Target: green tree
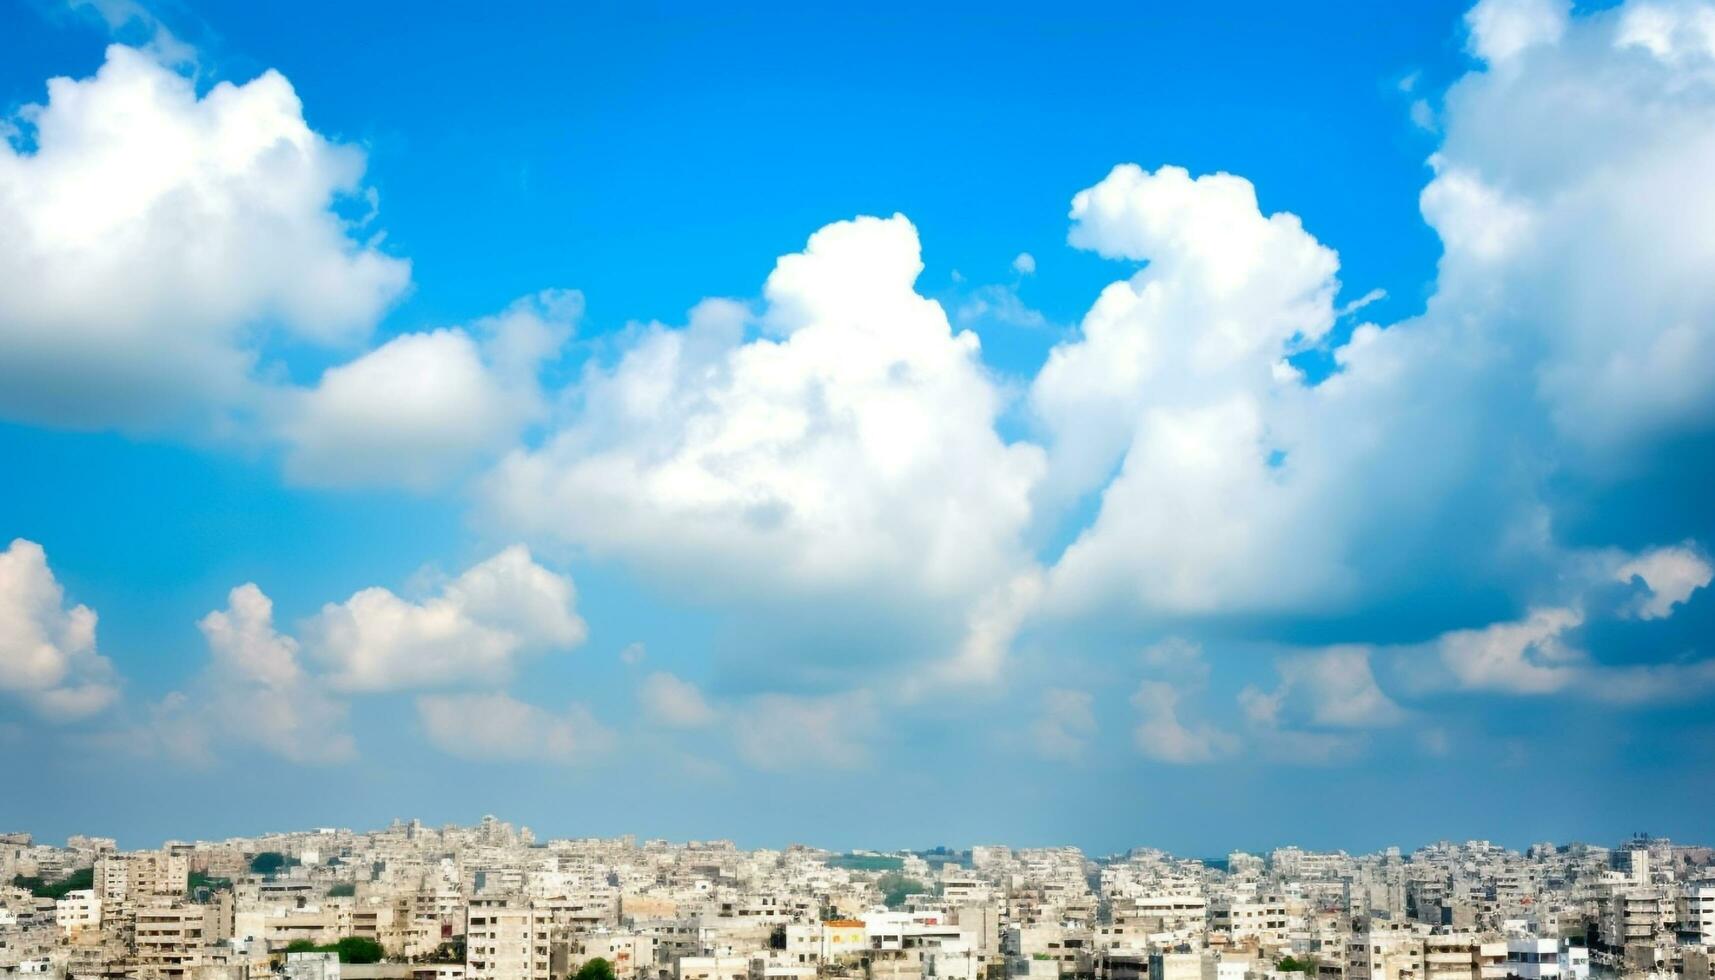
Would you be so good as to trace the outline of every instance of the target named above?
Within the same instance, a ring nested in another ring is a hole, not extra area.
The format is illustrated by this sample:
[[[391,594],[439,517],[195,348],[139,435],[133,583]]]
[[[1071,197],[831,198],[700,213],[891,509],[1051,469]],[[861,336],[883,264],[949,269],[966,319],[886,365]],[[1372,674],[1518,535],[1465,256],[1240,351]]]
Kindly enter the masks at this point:
[[[93,867],[76,870],[66,877],[53,882],[46,882],[40,877],[15,876],[12,881],[13,886],[27,889],[36,897],[58,899],[62,898],[71,891],[89,889],[93,887],[94,871]]]
[[[615,980],[615,973],[612,965],[606,958],[596,957],[583,964],[573,976],[573,980]]]
[[[897,872],[890,872],[879,877],[876,882],[876,887],[883,893],[885,904],[891,909],[896,909],[902,906],[905,900],[910,895],[930,892],[930,887],[922,882]]]
[[[334,946],[342,963],[363,964],[379,963],[385,956],[385,951],[379,943],[371,939],[363,937],[348,936],[340,939]]]
[[[336,883],[329,888],[328,897],[351,897],[355,895],[355,883]]]
[[[255,854],[250,861],[250,868],[253,873],[260,875],[274,875],[292,862],[282,853],[274,851],[266,851]]]
[[[1295,972],[1308,974],[1315,971],[1315,962],[1313,958],[1308,957],[1302,960],[1286,955],[1277,964],[1277,969],[1283,972]]]
[[[346,936],[332,944],[318,945],[308,940],[294,940],[285,947],[285,953],[312,952],[327,952],[336,953],[341,963],[364,964],[378,963],[386,956],[382,946],[374,940],[364,937]]]

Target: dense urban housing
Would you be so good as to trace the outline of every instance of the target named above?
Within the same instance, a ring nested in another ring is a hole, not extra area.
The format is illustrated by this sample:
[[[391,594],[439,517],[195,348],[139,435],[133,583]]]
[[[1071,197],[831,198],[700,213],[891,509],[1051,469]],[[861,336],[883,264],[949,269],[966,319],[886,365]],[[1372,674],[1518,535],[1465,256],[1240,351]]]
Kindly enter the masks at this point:
[[[1234,852],[1219,860],[1184,858],[1145,848],[1094,860],[1073,847],[836,853],[804,845],[746,851],[725,840],[547,839],[488,816],[478,826],[430,828],[415,820],[372,832],[326,829],[121,851],[111,838],[73,836],[62,846],[38,843],[27,833],[0,835],[0,976],[69,980],[815,980],[1581,980],[1594,976],[1710,978],[1715,941],[1715,850],[1641,836],[1614,846],[1536,844],[1522,854],[1481,840],[1361,855],[1283,847],[1266,854]]]

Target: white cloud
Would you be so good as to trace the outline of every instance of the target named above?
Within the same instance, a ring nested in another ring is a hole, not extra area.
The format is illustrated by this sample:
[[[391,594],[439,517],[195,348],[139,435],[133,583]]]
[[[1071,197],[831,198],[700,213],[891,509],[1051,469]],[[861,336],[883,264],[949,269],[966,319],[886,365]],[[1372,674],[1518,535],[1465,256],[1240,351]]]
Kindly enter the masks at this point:
[[[688,328],[641,327],[612,367],[590,369],[576,390],[576,414],[537,449],[516,450],[484,482],[489,514],[510,531],[623,559],[682,589],[741,603],[804,600],[851,603],[853,595],[930,636],[920,648],[971,652],[978,682],[992,669],[984,638],[1008,623],[1004,607],[1032,566],[1022,536],[1045,461],[1034,445],[1005,443],[994,431],[1003,393],[981,364],[976,334],[952,329],[942,308],[913,288],[921,266],[916,230],[902,216],[835,222],[814,234],[803,252],[782,257],[764,287],[766,305],[758,318],[737,303],[707,300],[692,312]],[[983,633],[961,641],[952,636],[966,621]]]
[[[358,150],[329,142],[306,126],[297,96],[287,80],[272,70],[242,85],[220,82],[199,98],[193,83],[141,51],[114,45],[93,78],[50,80],[47,104],[24,109],[17,132],[0,150],[0,299],[0,416],[59,425],[140,428],[214,424],[218,416],[253,405],[261,347],[271,336],[314,345],[347,345],[362,339],[409,281],[409,264],[355,241],[332,205],[357,191],[365,160]]]
[[[356,757],[355,741],[345,728],[348,706],[327,694],[318,680],[307,675],[298,663],[298,642],[274,630],[272,601],[253,583],[231,589],[227,609],[211,612],[198,623],[211,651],[212,667],[190,693],[166,705],[164,724],[182,726],[177,738],[199,740],[211,756],[214,742],[224,739],[252,742],[291,761],[314,764],[348,761]]]
[[[1029,252],[1021,252],[1014,259],[1012,265],[1015,272],[1023,276],[1033,275],[1036,271],[1036,260]]]
[[[1408,714],[1383,691],[1375,680],[1368,647],[1337,646],[1277,658],[1275,665],[1280,681],[1273,691],[1264,691],[1251,684],[1240,691],[1237,699],[1256,750],[1269,759],[1292,765],[1327,765],[1351,761],[1366,748],[1366,730],[1398,725]]]
[[[473,761],[537,761],[561,764],[582,764],[607,753],[615,743],[613,733],[600,724],[584,706],[575,704],[558,714],[498,692],[485,694],[420,696],[416,702],[421,728],[431,743],[450,755]]]
[[[1340,646],[1282,658],[1275,663],[1282,683],[1273,696],[1277,704],[1298,704],[1305,720],[1311,725],[1334,728],[1368,728],[1394,725],[1404,720],[1405,712],[1379,688],[1373,673],[1368,648],[1354,646]]]
[[[1027,305],[1019,295],[1015,285],[990,284],[973,288],[956,307],[955,320],[961,327],[972,328],[992,323],[1032,330],[1048,330],[1053,326],[1043,313]]]
[[[1636,452],[1663,436],[1706,424],[1715,409],[1715,292],[1707,288],[1707,271],[1715,261],[1715,186],[1701,177],[1715,168],[1715,85],[1709,84],[1708,5],[1634,2],[1569,18],[1565,2],[1515,0],[1479,4],[1470,17],[1480,48],[1510,60],[1502,70],[1472,72],[1446,95],[1445,142],[1436,156],[1437,177],[1424,192],[1424,211],[1447,245],[1439,286],[1452,314],[1479,318],[1518,349],[1536,349],[1538,362],[1525,367],[1562,440],[1598,460]],[[1462,197],[1467,205],[1449,209],[1440,200]]]
[[[1130,279],[1107,286],[1083,320],[1079,337],[1057,346],[1031,386],[1031,406],[1053,437],[1050,498],[1064,501],[1101,486],[1118,463],[1119,473],[1103,492],[1100,514],[1063,556],[1052,577],[1056,606],[1081,607],[1119,593],[1139,596],[1150,607],[1194,611],[1296,589],[1293,601],[1327,590],[1336,574],[1320,545],[1289,517],[1297,503],[1274,453],[1291,447],[1270,417],[1299,384],[1282,359],[1325,335],[1334,322],[1337,258],[1288,213],[1262,214],[1249,181],[1225,173],[1197,177],[1173,166],[1150,173],[1128,164],[1073,198],[1071,243],[1110,257],[1149,262]],[[1291,551],[1298,570],[1286,579],[1266,557]]]
[[[1265,391],[1272,382],[1271,368],[1296,342],[1319,339],[1332,325],[1337,257],[1304,231],[1296,215],[1262,215],[1250,182],[1225,173],[1193,177],[1180,167],[1164,167],[1152,173],[1125,164],[1072,199],[1070,243],[1110,258],[1149,262],[1130,279],[1107,286],[1082,322],[1079,338],[1056,347],[1032,385],[1031,403],[1054,436],[1055,480],[1066,480],[1078,492],[1106,476],[1125,451],[1145,409],[1201,401],[1200,393],[1215,383]]]
[[[1037,755],[1046,759],[1068,762],[1081,760],[1090,738],[1096,733],[1097,723],[1092,709],[1093,697],[1087,692],[1058,688],[1047,688],[1042,693],[1040,714],[1030,727],[1032,747]]]
[[[470,331],[456,328],[402,335],[350,362],[328,369],[315,387],[283,394],[278,428],[290,448],[285,464],[288,476],[307,483],[400,485],[423,490],[508,447],[526,423],[539,419],[546,410],[536,377],[539,363],[563,344],[584,307],[580,293],[548,292],[519,301],[501,315],[478,322]]]
[[[585,411],[539,450],[515,452],[492,477],[487,494],[498,515],[524,530],[686,576],[719,588],[816,590],[864,584],[943,597],[976,595],[1022,561],[1018,536],[1029,515],[1029,494],[1043,467],[1035,447],[1004,444],[992,429],[1001,398],[977,359],[978,341],[972,332],[953,333],[941,308],[912,289],[921,266],[916,230],[902,217],[839,222],[816,232],[804,252],[783,257],[766,284],[765,337],[741,341],[745,311],[730,303],[704,303],[684,331],[648,327],[611,371],[592,371],[582,386]]]
[[[502,684],[509,678],[517,658],[530,653],[575,647],[586,639],[586,626],[576,613],[573,581],[536,564],[525,547],[514,545],[467,570],[423,602],[411,602],[380,586],[364,589],[341,604],[329,604],[305,624],[303,634],[309,655],[329,669],[329,682],[338,689],[350,691],[383,691],[457,683]]]
[[[1663,662],[1601,663],[1575,643],[1575,633],[1589,621],[1580,605],[1536,608],[1521,619],[1493,623],[1477,628],[1448,631],[1424,647],[1404,647],[1394,651],[1407,675],[1424,686],[1448,685],[1456,688],[1521,695],[1569,694],[1592,700],[1628,705],[1668,702],[1701,696],[1715,687],[1715,659],[1695,659],[1689,656]],[[1616,578],[1624,583],[1654,573],[1664,591],[1652,591],[1619,610],[1616,614],[1650,620],[1670,616],[1675,604],[1664,597],[1687,596],[1698,586],[1690,584],[1707,572],[1689,545],[1651,550],[1622,564]],[[1422,659],[1427,652],[1445,673],[1441,678]]]
[[[0,553],[0,693],[17,698],[49,722],[63,722],[88,717],[110,706],[118,697],[117,683],[110,662],[96,652],[97,615],[85,605],[66,606],[63,589],[49,567],[43,547],[19,537]]]
[[[1004,668],[1011,645],[1026,621],[1035,611],[1043,593],[1043,578],[1040,571],[1032,566],[977,601],[968,611],[963,636],[952,655],[934,664],[924,675],[932,682],[945,682],[962,686],[992,686],[1004,680]]]
[[[232,676],[273,687],[289,687],[303,676],[297,661],[298,644],[293,638],[276,633],[273,624],[272,601],[252,582],[233,589],[229,594],[227,610],[210,612],[198,623],[217,665]]]
[[[619,656],[622,663],[631,666],[642,663],[647,658],[647,649],[645,644],[639,641],[631,643],[622,649]]]
[[[1492,64],[1502,63],[1533,47],[1558,42],[1568,26],[1571,5],[1569,0],[1481,0],[1464,16],[1469,30],[1469,45],[1472,53]]]
[[[1048,506],[1100,493],[1099,514],[1051,568],[1045,608],[1060,616],[1128,608],[1141,614],[1328,613],[1411,594],[1431,578],[1447,589],[1509,589],[1553,575],[1564,555],[1553,539],[1564,482],[1631,479],[1668,440],[1706,432],[1715,414],[1715,293],[1707,286],[1715,245],[1715,186],[1700,176],[1715,170],[1715,92],[1697,6],[1634,3],[1568,18],[1566,4],[1482,4],[1471,18],[1482,51],[1505,64],[1471,72],[1445,95],[1443,134],[1420,206],[1445,246],[1434,294],[1424,315],[1385,328],[1363,323],[1332,354],[1337,371],[1311,385],[1282,358],[1304,343],[1326,344],[1336,262],[1290,215],[1264,216],[1241,178],[1122,168],[1074,199],[1072,243],[1148,266],[1098,297],[1076,338],[1057,349],[1032,386],[1031,405],[1051,441]]]
[[[1622,565],[1615,573],[1616,580],[1626,584],[1641,579],[1649,593],[1637,597],[1629,611],[1644,620],[1668,618],[1675,607],[1687,601],[1694,592],[1709,585],[1715,574],[1708,560],[1689,546],[1658,548],[1638,556]]]
[[[1440,659],[1460,686],[1468,689],[1493,690],[1525,694],[1540,694],[1562,690],[1577,680],[1586,655],[1564,643],[1563,634],[1583,624],[1583,612],[1574,608],[1547,608],[1534,611],[1520,621],[1493,624],[1483,628],[1451,631],[1435,641]]]
[[[1132,696],[1131,702],[1138,712],[1139,721],[1133,732],[1134,744],[1139,752],[1152,759],[1175,764],[1190,764],[1207,762],[1232,755],[1239,748],[1236,736],[1208,724],[1183,722],[1179,715],[1180,691],[1173,684],[1164,681],[1144,680]]]
[[[669,673],[657,671],[647,676],[639,687],[639,699],[644,717],[653,724],[670,728],[699,728],[709,726],[719,719],[719,715],[708,703],[696,686]]]
[[[739,756],[756,768],[772,771],[807,769],[826,770],[862,769],[870,764],[869,741],[875,736],[878,720],[872,696],[864,690],[833,695],[801,696],[777,693],[763,694],[747,699],[733,717],[733,735]]]

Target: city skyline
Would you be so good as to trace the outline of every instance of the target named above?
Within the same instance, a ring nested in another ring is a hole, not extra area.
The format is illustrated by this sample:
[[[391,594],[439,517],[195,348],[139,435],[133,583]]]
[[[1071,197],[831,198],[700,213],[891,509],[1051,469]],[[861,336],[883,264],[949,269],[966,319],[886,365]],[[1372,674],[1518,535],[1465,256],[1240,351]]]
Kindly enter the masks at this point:
[[[1715,4],[1693,0],[1489,0],[1416,4],[956,6],[487,4],[482,9],[178,0],[0,0],[0,758],[0,823],[56,839],[112,822],[126,845],[284,825],[376,826],[403,812],[445,823],[497,812],[552,833],[884,847],[995,839],[1113,853],[1142,840],[1186,854],[1473,839],[1617,841],[1642,826],[1675,840],[1710,838],[1715,779]]]
[[[992,842],[954,851],[840,853],[807,845],[750,850],[720,839],[692,841],[548,837],[490,815],[467,827],[396,820],[374,831],[322,828],[130,850],[101,835],[73,835],[60,846],[8,831],[0,841],[0,969],[9,976],[136,977],[141,980],[246,980],[260,974],[294,980],[612,980],[923,980],[1588,980],[1603,977],[1709,980],[1715,961],[1715,848],[1641,836],[1610,846],[1536,844],[1521,853],[1478,840],[1359,855],[1289,847],[1196,860],[1145,847],[1094,860],[1075,847],[1020,848]]]
[[[236,841],[251,842],[296,837],[367,835],[395,832],[410,826],[442,832],[500,827],[543,844],[552,841],[615,841],[630,838],[641,844],[659,842],[676,848],[702,844],[730,844],[742,850],[773,851],[800,848],[847,856],[943,855],[969,858],[973,848],[1002,847],[1051,850],[1068,848],[1084,850],[1074,843],[1023,843],[992,839],[899,846],[845,845],[833,848],[811,839],[749,843],[721,837],[646,838],[636,834],[602,835],[578,835],[540,831],[534,826],[486,813],[481,818],[467,822],[451,821],[436,823],[416,817],[398,817],[368,829],[329,825],[294,829],[273,828],[209,838],[190,836],[171,837],[156,841],[127,841],[111,832],[113,828],[92,827],[65,835],[61,842],[88,839],[110,839],[127,851],[161,850],[176,845],[214,845]],[[1357,858],[1385,857],[1390,854],[1408,855],[1444,847],[1492,846],[1517,855],[1547,847],[1562,853],[1572,848],[1589,848],[1619,854],[1629,847],[1684,847],[1709,851],[1715,859],[1715,847],[1637,831],[1611,842],[1579,840],[1534,840],[1520,847],[1484,837],[1465,840],[1443,839],[1396,843],[1366,850],[1354,848],[1307,848],[1288,841],[1264,847],[1233,847],[1206,854],[1179,853],[1142,841],[1121,849],[1089,856],[1095,862],[1122,860],[1135,853],[1155,852],[1180,860],[1198,861],[1216,868],[1234,854],[1262,856],[1274,851],[1330,852]],[[49,844],[51,840],[22,827],[0,828],[0,836],[29,835],[39,844]]]

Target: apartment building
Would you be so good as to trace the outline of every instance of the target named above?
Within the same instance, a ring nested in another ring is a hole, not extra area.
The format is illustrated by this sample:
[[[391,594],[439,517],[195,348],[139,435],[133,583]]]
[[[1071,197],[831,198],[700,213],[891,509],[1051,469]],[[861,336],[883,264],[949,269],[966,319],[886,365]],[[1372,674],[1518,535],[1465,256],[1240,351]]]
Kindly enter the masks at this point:
[[[94,888],[69,891],[55,903],[55,921],[64,936],[74,940],[87,933],[98,931],[101,925],[101,901]]]
[[[219,910],[212,906],[176,904],[141,908],[136,911],[134,940],[138,976],[147,980],[183,980],[200,961],[203,948],[217,929],[213,921]]]
[[[551,946],[550,923],[528,904],[514,904],[505,899],[472,899],[467,910],[465,972],[466,980],[549,980],[551,969]]]
[[[1715,879],[1685,883],[1678,898],[1676,931],[1678,944],[1688,946],[1715,946]]]

